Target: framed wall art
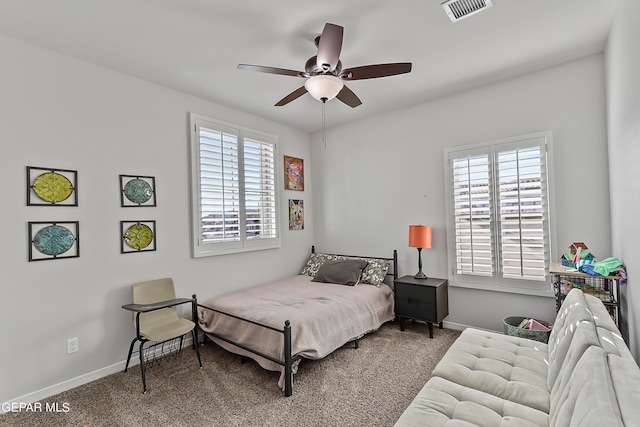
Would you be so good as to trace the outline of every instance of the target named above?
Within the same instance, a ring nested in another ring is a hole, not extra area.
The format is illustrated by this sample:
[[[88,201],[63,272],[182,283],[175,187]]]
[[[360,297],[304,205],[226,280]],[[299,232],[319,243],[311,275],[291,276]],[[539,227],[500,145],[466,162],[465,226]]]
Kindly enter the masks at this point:
[[[304,230],[304,205],[303,200],[297,200],[289,199],[289,230]]]
[[[124,207],[156,206],[156,193],[155,178],[152,176],[119,175],[120,181],[120,186],[121,206]]]
[[[155,220],[148,220],[144,221],[120,221],[121,241],[121,253],[131,253],[156,250],[156,224]]]
[[[29,248],[28,261],[37,261],[79,257],[80,252],[79,243],[79,221],[36,221],[28,223]]]
[[[64,169],[44,168],[40,167],[26,166],[27,182],[27,206],[78,206],[77,187],[77,171]]]
[[[289,190],[304,191],[304,166],[303,159],[288,156],[284,155],[284,174],[285,190]]]

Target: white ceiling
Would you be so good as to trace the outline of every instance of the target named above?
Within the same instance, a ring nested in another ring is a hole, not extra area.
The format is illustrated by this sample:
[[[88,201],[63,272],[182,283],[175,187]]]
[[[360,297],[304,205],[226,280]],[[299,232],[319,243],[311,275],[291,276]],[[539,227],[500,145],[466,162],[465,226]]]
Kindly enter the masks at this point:
[[[413,62],[413,71],[409,74],[347,83],[364,104],[353,109],[334,99],[326,104],[327,126],[333,126],[396,109],[602,51],[618,0],[493,0],[493,7],[457,23],[451,23],[438,0],[295,0],[0,0],[0,33],[155,83],[311,132],[321,129],[321,103],[307,94],[283,107],[272,106],[281,98],[304,84],[304,79],[238,70],[236,64],[245,63],[304,71],[304,62],[317,52],[312,40],[320,34],[326,21],[345,27],[341,60],[344,68],[385,62]]]

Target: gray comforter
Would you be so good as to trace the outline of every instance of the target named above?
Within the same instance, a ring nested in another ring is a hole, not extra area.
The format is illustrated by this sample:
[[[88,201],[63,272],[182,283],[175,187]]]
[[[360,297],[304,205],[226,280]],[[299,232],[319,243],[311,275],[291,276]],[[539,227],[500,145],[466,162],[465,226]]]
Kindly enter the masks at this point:
[[[310,359],[321,359],[346,343],[377,329],[384,323],[394,318],[393,290],[384,283],[378,287],[366,284],[351,286],[326,283],[311,282],[312,276],[298,275],[281,280],[247,288],[211,298],[204,305],[277,328],[282,329],[286,320],[291,321],[292,341],[292,353]],[[284,360],[283,334],[199,307],[198,312],[200,326],[204,332],[214,332],[280,360]],[[228,351],[254,358],[264,369],[283,372],[283,366],[212,337],[213,341]],[[278,384],[283,387],[283,374]]]

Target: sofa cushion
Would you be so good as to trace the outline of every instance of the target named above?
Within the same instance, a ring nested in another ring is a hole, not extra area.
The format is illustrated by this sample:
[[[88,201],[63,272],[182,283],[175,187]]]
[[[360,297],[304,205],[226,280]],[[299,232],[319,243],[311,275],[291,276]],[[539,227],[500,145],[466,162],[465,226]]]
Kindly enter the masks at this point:
[[[548,413],[549,409],[549,392],[547,388],[547,344],[521,338],[468,328],[461,335],[454,343],[433,371],[433,375],[457,384],[486,393],[507,401],[523,405]]]
[[[557,381],[556,388],[552,391],[551,398],[550,425],[560,426],[591,427],[614,427],[623,425],[607,361],[607,353],[601,348],[597,346],[591,346],[584,352],[572,371],[564,370]]]
[[[592,319],[597,327],[602,327],[607,329],[613,332],[617,332],[619,331],[614,322],[610,314],[600,299],[588,294],[583,294],[584,298],[588,308],[592,315]]]
[[[613,386],[624,425],[628,426],[637,425],[640,421],[640,370],[634,360],[624,357],[608,354],[607,358]]]
[[[562,341],[561,346],[568,346],[561,350],[564,355],[561,363],[551,361],[549,365],[548,380],[549,392],[554,393],[560,386],[558,379],[562,376],[570,376],[576,365],[587,349],[593,346],[599,347],[599,341],[594,324],[588,321],[579,321],[569,327],[571,338]]]
[[[471,389],[439,377],[432,377],[397,421],[395,427],[422,426],[436,427],[441,426],[469,426],[498,427],[502,426],[525,427],[544,426],[548,425],[548,415],[544,412],[516,403],[511,402],[480,391]]]
[[[559,376],[560,370],[567,367],[565,360],[570,349],[573,348],[574,354],[579,353],[578,359],[589,345],[599,345],[592,314],[585,299],[584,293],[578,289],[574,289],[568,293],[557,315],[548,341],[549,347],[548,351],[549,357],[548,384],[548,389],[552,390],[555,382]],[[574,335],[580,329],[579,340],[574,343]]]
[[[633,359],[624,340],[607,309],[602,303],[601,300],[591,295],[585,294],[585,301],[592,315],[592,319],[596,327],[600,343],[604,350],[610,353],[620,355],[624,357]]]

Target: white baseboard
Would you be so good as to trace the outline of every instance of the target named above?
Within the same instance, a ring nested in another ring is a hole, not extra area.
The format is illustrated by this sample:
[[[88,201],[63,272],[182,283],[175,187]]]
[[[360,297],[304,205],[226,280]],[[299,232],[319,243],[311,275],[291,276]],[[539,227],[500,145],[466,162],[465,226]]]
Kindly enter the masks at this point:
[[[16,398],[3,403],[0,409],[0,414],[7,413],[6,409],[10,408],[14,404],[25,404],[34,403],[63,392],[91,382],[123,370],[126,362],[122,361],[113,365],[102,368],[62,382]],[[136,355],[135,362],[133,355],[130,365],[139,364],[139,359]]]
[[[480,328],[475,326],[471,326],[457,323],[444,321],[443,323],[443,327],[450,329],[463,331],[467,328],[471,328],[483,330],[484,331],[498,333],[502,335],[503,331],[497,331],[488,329]]]
[[[468,327],[467,325],[460,324],[451,322],[443,321],[443,327],[449,329],[458,330],[462,331]]]
[[[62,382],[10,400],[0,405],[0,415],[6,413],[6,409],[10,409],[12,404],[26,404],[38,402],[47,398],[110,375],[124,370],[126,364],[126,360],[117,363],[79,376]],[[131,356],[129,367],[139,365],[140,362],[137,350]],[[190,335],[184,341],[183,348],[188,348],[192,343],[192,339]]]

